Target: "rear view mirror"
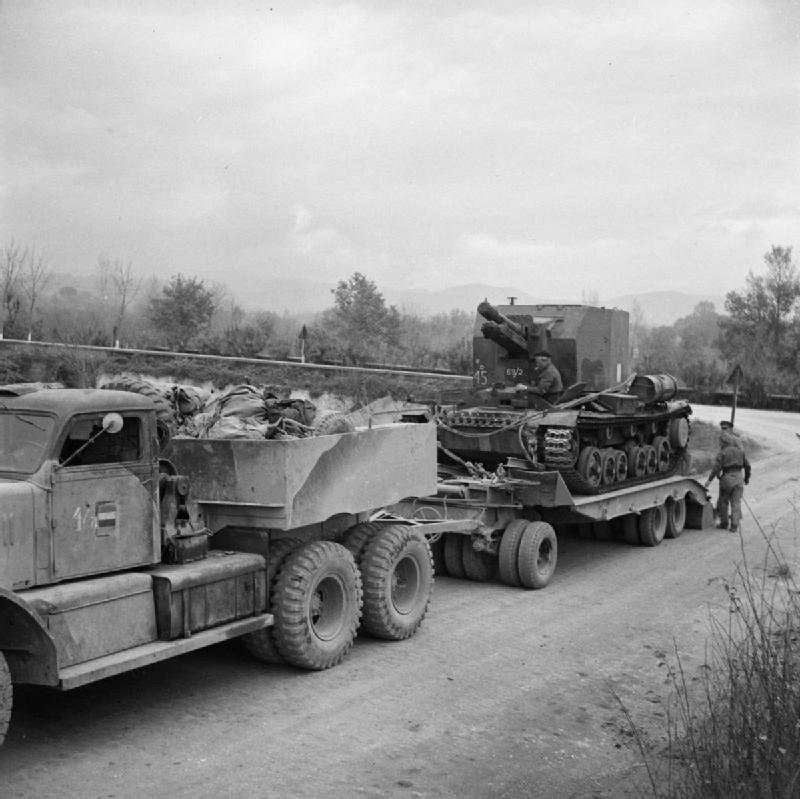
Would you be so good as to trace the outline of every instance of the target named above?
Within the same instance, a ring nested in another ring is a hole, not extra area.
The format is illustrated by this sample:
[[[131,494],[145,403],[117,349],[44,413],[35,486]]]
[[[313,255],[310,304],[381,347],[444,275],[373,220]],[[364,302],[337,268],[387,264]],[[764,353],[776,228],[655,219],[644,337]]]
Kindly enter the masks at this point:
[[[115,434],[120,432],[123,427],[123,420],[120,414],[112,412],[105,415],[102,420],[102,427],[104,431],[110,434]]]

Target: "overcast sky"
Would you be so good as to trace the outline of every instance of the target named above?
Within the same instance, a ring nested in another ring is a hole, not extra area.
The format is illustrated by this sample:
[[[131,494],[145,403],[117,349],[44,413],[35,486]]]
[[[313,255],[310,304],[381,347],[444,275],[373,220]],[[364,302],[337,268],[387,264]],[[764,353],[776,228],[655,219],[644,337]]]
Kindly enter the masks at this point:
[[[382,287],[439,288],[473,282],[517,287],[544,300],[578,301],[588,291],[604,297],[659,289],[714,294],[742,287],[748,270],[762,271],[764,254],[772,244],[800,248],[800,8],[795,0],[619,2],[552,0],[508,2],[328,2],[0,0],[0,99],[1,113],[0,236],[43,249],[55,271],[89,273],[102,253],[131,262],[141,275],[182,273],[225,283],[246,302],[249,288],[289,277],[329,283],[361,271]]]

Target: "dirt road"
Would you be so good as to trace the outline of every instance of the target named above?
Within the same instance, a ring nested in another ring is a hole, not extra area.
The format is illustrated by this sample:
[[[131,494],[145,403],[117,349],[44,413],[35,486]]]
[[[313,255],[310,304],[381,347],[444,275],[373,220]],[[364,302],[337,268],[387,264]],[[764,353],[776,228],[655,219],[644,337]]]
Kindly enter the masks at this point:
[[[35,689],[19,689],[9,735],[0,755],[0,797],[40,797],[343,797],[550,797],[554,799],[626,796],[644,769],[616,695],[654,743],[662,734],[668,668],[676,643],[689,674],[701,665],[710,609],[727,605],[721,582],[731,576],[744,551],[757,564],[765,545],[747,508],[743,537],[716,530],[691,531],[654,549],[562,537],[557,576],[547,590],[534,592],[438,577],[430,612],[419,633],[406,643],[384,643],[361,637],[343,665],[320,674],[263,666],[231,643],[64,694]],[[769,443],[768,455],[757,462],[745,499],[763,526],[775,530],[797,570],[798,556],[794,509],[800,461],[800,415],[738,410],[737,427]],[[725,409],[695,407],[695,418],[719,421]]]

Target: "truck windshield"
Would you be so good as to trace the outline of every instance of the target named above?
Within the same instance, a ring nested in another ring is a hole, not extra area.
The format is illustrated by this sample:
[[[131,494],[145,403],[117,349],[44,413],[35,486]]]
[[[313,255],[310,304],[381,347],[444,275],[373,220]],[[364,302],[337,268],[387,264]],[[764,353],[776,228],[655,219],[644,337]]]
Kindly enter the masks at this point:
[[[53,417],[28,413],[3,410],[0,413],[0,471],[16,471],[30,474],[37,470],[43,459],[55,422]]]

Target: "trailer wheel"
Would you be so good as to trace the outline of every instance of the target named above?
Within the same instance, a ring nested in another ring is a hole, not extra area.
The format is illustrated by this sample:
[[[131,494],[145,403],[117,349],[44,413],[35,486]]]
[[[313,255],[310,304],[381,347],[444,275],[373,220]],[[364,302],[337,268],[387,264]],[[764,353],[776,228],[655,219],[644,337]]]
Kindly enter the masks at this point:
[[[461,534],[453,533],[446,533],[444,537],[443,555],[447,573],[452,577],[460,579],[464,579],[466,574],[464,569],[462,551],[463,543]]]
[[[557,540],[555,532],[552,526],[546,522],[536,521],[527,524],[520,540],[518,556],[518,569],[520,581],[525,588],[540,589],[548,585],[551,580],[556,568],[557,556]]]
[[[660,505],[646,509],[640,514],[638,527],[640,541],[645,546],[657,546],[662,542],[665,536],[667,527],[667,511],[665,505]]]
[[[521,582],[519,574],[518,560],[520,544],[523,534],[528,523],[525,519],[514,519],[506,526],[501,539],[498,556],[498,567],[501,581],[510,586],[520,586]]]
[[[596,540],[603,541],[610,541],[616,536],[611,522],[607,520],[603,520],[601,521],[596,521],[591,524],[593,536]]]
[[[686,501],[683,497],[679,499],[669,499],[666,504],[667,522],[665,537],[671,539],[678,538],[682,533],[685,527],[686,521]]]
[[[470,536],[464,535],[462,546],[463,565],[466,577],[471,580],[481,582],[487,582],[493,578],[496,568],[497,561],[495,557],[484,551],[477,551],[473,548]]]
[[[425,617],[433,587],[433,568],[431,552],[424,534],[414,527],[400,524],[385,527],[369,543],[364,552],[361,567],[364,590],[364,600],[362,626],[364,630],[375,637],[388,640],[403,640],[413,635]]]
[[[622,516],[621,523],[624,537],[626,542],[630,545],[638,547],[641,543],[639,532],[639,520],[635,514],[630,513]]]
[[[346,531],[343,543],[344,547],[349,550],[357,564],[360,563],[360,559],[369,540],[373,536],[379,531],[380,527],[377,523],[366,522],[355,525]]]
[[[3,744],[10,721],[13,703],[13,686],[9,669],[4,654],[0,651],[0,745]]]
[[[287,662],[295,666],[312,670],[322,670],[336,665],[342,661],[353,645],[361,613],[362,601],[362,587],[360,574],[351,553],[343,546],[329,541],[316,541],[299,546],[287,558],[278,576],[273,594],[274,633],[278,650]]]
[[[270,626],[242,636],[242,641],[247,651],[263,662],[275,664],[281,664],[285,662],[278,649],[275,641],[274,628]],[[280,539],[269,547],[267,570],[267,583],[271,593],[274,589],[276,576],[289,553],[301,543],[296,539]]]

